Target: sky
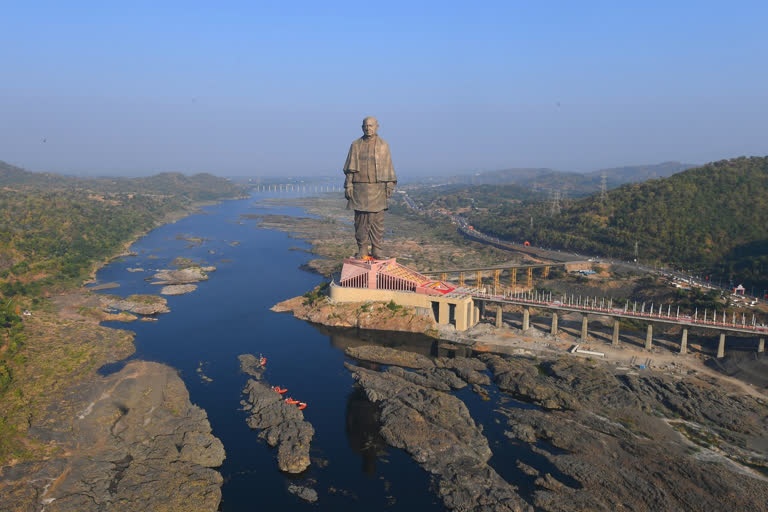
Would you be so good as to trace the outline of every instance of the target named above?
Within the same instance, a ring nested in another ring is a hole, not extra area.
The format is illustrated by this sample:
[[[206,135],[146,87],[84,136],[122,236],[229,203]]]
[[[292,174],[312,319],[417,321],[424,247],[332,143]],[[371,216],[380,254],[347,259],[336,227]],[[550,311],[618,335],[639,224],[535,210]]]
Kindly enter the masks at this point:
[[[411,176],[451,174],[517,167],[546,167],[575,172],[672,160],[700,164],[742,155],[768,156],[768,30],[768,2],[649,1],[639,2],[502,1],[280,2],[82,2],[0,1],[0,160],[31,170],[89,175],[143,175],[166,171],[245,176],[340,174],[350,143],[361,135],[360,124],[365,115],[378,117],[381,136],[389,142],[397,173]]]

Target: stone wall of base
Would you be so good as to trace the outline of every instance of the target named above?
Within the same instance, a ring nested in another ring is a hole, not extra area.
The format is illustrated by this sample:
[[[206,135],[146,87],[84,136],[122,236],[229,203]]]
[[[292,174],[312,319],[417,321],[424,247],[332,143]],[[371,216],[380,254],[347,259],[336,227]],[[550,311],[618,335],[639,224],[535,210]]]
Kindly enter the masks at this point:
[[[392,301],[399,305],[426,309],[432,312],[437,324],[453,324],[458,331],[463,331],[475,325],[479,320],[478,312],[471,297],[459,297],[417,294],[412,292],[360,288],[342,287],[332,282],[330,286],[330,298],[337,302],[388,302]]]

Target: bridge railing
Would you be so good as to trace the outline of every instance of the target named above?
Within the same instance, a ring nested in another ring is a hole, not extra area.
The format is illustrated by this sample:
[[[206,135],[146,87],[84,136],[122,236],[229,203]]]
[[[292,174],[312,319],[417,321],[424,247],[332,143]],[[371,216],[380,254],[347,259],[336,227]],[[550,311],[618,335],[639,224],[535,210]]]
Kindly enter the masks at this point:
[[[689,326],[716,328],[727,328],[764,333],[768,333],[768,326],[756,324],[754,315],[751,323],[747,322],[743,315],[741,323],[734,321],[716,321],[717,313],[713,314],[714,320],[700,319],[696,316],[675,314],[677,315],[664,314],[659,307],[659,313],[640,311],[632,311],[627,307],[623,308],[614,308],[610,306],[598,305],[596,300],[591,303],[575,303],[556,300],[548,300],[543,296],[531,296],[513,294],[505,295],[492,294],[476,291],[470,291],[466,294],[478,299],[483,299],[498,302],[504,302],[522,305],[528,305],[556,309],[566,309],[608,315],[621,316],[646,320],[663,320]]]

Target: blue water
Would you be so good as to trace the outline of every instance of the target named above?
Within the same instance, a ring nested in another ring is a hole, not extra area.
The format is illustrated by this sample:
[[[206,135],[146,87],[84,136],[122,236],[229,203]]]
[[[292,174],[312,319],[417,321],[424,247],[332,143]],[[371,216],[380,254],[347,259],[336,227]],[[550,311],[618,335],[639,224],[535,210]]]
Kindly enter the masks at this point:
[[[169,268],[177,255],[218,267],[194,293],[167,297],[171,313],[159,315],[157,322],[109,323],[105,325],[135,331],[136,352],[131,358],[163,362],[179,370],[194,403],[206,410],[214,433],[224,444],[227,458],[220,470],[224,478],[221,510],[303,510],[311,507],[332,511],[359,510],[363,506],[371,510],[418,511],[443,510],[441,502],[430,489],[432,479],[403,451],[386,446],[377,433],[376,410],[354,387],[348,371],[343,367],[345,346],[373,342],[434,355],[438,349],[435,341],[417,336],[324,329],[268,309],[277,302],[303,293],[322,281],[322,277],[299,269],[311,256],[293,248],[310,249],[306,243],[282,232],[257,228],[257,221],[241,218],[241,214],[269,214],[306,215],[299,209],[257,203],[271,194],[258,192],[250,199],[224,202],[172,224],[162,226],[136,242],[130,249],[138,254],[113,262],[98,272],[98,283],[117,282],[121,287],[104,292],[125,296],[136,293],[159,293],[160,289],[144,280],[158,269]],[[241,391],[248,377],[239,372],[238,354],[263,354],[269,359],[265,379],[271,384],[289,388],[288,395],[310,404],[303,414],[315,429],[311,452],[313,465],[301,475],[288,475],[278,471],[273,451],[245,423],[246,414],[240,410]],[[503,426],[491,403],[483,402],[467,389],[460,394],[478,422],[484,425],[495,454],[491,464],[508,480],[532,492],[532,483],[513,464],[522,451],[503,437]],[[286,491],[291,482],[310,486],[318,492],[319,500],[312,506]],[[199,245],[180,239],[180,235],[204,238]],[[197,371],[199,367],[213,382],[205,382]],[[117,370],[119,364],[104,368],[103,373]],[[138,267],[146,269],[143,273],[126,271]]]

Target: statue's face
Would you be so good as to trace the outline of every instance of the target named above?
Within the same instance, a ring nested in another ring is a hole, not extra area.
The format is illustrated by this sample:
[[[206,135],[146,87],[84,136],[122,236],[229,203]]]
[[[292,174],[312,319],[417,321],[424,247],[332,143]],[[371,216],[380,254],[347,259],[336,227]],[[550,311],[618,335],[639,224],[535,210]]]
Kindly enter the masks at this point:
[[[366,137],[370,137],[376,134],[378,128],[378,124],[376,120],[372,118],[368,118],[364,120],[362,127],[363,132]]]

